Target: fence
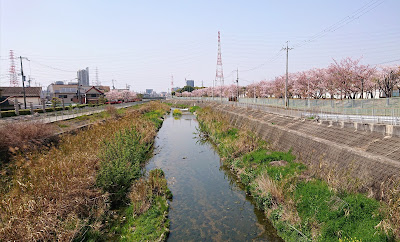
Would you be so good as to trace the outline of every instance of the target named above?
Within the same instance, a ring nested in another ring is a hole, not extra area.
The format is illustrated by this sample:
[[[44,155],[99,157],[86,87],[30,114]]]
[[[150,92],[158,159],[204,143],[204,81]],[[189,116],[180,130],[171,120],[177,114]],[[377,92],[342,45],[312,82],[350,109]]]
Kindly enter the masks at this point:
[[[106,105],[103,106],[89,107],[70,109],[59,111],[50,112],[42,113],[36,113],[33,115],[23,115],[4,118],[0,118],[0,125],[3,124],[13,122],[37,122],[50,123],[58,121],[70,119],[85,115],[89,115],[102,112],[106,109]],[[133,106],[144,102],[132,102],[130,103],[125,103],[111,105],[118,109]]]
[[[284,99],[266,98],[239,98],[238,102],[229,102],[227,98],[214,97],[214,99],[209,97],[174,97],[174,99],[193,100],[212,101],[239,106],[255,108],[278,114],[304,118],[315,118],[327,120],[372,123],[383,123],[395,125],[400,124],[400,98],[372,99],[354,99],[338,100],[334,99],[330,100],[324,99],[315,99],[311,100],[303,99],[289,99],[289,108],[285,109],[284,106]]]

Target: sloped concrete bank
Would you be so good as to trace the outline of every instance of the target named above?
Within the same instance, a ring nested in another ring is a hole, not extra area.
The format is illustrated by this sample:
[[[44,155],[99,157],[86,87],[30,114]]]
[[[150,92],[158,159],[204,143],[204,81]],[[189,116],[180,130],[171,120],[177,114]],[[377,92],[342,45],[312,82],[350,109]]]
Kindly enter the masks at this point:
[[[361,191],[366,192],[378,199],[382,199],[387,188],[397,180],[400,173],[400,137],[394,136],[387,136],[387,132],[371,132],[371,129],[359,129],[360,125],[349,124],[343,125],[330,122],[318,122],[314,120],[302,119],[277,115],[257,110],[226,105],[214,104],[212,107],[226,116],[232,125],[250,130],[271,144],[273,149],[281,151],[291,150],[298,160],[317,169],[325,169],[325,174],[333,175],[337,179],[343,179],[343,182],[352,183]],[[205,106],[205,103],[194,101],[174,101],[183,104]],[[328,176],[323,178],[330,179]]]

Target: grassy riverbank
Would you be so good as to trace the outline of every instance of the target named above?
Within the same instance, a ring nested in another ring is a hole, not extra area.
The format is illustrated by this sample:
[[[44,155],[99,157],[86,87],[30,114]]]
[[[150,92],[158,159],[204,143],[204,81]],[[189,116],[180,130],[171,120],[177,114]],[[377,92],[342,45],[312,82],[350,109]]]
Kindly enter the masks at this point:
[[[163,173],[159,171],[147,178],[141,178],[141,166],[151,154],[153,142],[157,131],[162,123],[161,116],[170,109],[167,105],[156,103],[149,103],[123,113],[115,113],[102,124],[96,124],[87,129],[76,133],[63,135],[57,145],[37,151],[20,153],[12,158],[9,169],[13,169],[12,176],[7,179],[7,183],[2,184],[0,206],[0,241],[15,240],[19,241],[36,240],[88,240],[92,239],[115,240],[123,239],[134,234],[140,226],[148,227],[145,231],[162,231],[163,236],[167,233],[168,225],[165,214],[166,199],[169,195]],[[144,185],[147,196],[133,202],[131,191],[135,190],[138,183],[153,184],[155,180],[162,181],[163,187],[157,190],[153,185]],[[145,223],[149,220],[140,218],[154,217],[155,211],[162,213],[160,219],[161,223]],[[112,229],[114,221],[119,221],[123,225],[127,224],[129,229],[123,230]],[[141,203],[146,204],[145,208],[135,212],[126,212]],[[132,218],[135,222],[131,224]]]
[[[268,144],[256,137],[253,133],[243,130],[239,130],[229,125],[221,114],[213,112],[211,108],[204,108],[197,111],[201,130],[203,135],[214,143],[225,164],[235,173],[240,181],[246,186],[246,190],[253,196],[258,206],[265,211],[266,215],[275,226],[280,236],[287,241],[372,241],[393,241],[396,230],[395,224],[390,224],[390,216],[387,204],[378,201],[363,194],[349,192],[344,189],[335,189],[329,186],[324,180],[317,176],[312,167],[307,167],[298,161],[290,152],[279,152],[271,150]]]

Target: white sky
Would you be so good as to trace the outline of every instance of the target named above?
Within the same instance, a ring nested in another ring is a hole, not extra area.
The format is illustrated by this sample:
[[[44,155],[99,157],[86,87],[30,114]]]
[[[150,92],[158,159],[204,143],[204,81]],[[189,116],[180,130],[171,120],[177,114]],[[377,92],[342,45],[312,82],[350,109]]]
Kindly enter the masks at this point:
[[[115,79],[118,88],[123,88],[126,84],[131,85],[131,90],[140,91],[151,88],[158,92],[170,89],[172,73],[174,77],[174,86],[183,86],[185,78],[195,80],[195,85],[200,86],[203,79],[205,86],[210,86],[215,78],[217,51],[217,31],[221,30],[222,60],[226,84],[230,84],[236,77],[232,71],[239,67],[240,85],[271,78],[285,73],[285,54],[279,51],[289,39],[289,45],[296,47],[290,52],[289,67],[291,72],[326,66],[334,59],[340,59],[349,56],[355,58],[363,57],[362,63],[373,65],[385,62],[400,63],[400,13],[400,0],[354,0],[254,1],[163,1],[49,0],[0,0],[0,86],[9,86],[9,49],[14,50],[15,55],[30,58],[30,62],[24,60],[24,72],[36,83],[46,86],[55,81],[75,79],[77,70],[89,67],[91,81],[95,81],[95,69],[98,68],[100,82],[104,85],[111,85],[111,80]],[[317,38],[311,42],[304,42],[316,34]]]

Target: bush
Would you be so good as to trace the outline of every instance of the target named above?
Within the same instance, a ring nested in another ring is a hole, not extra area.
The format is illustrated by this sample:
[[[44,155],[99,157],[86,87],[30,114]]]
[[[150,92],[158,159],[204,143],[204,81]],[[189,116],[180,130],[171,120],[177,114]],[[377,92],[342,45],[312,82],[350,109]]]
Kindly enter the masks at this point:
[[[126,201],[126,195],[134,179],[140,178],[141,170],[140,164],[146,160],[146,156],[150,149],[151,144],[142,143],[143,135],[134,129],[126,129],[116,133],[112,139],[104,142],[102,146],[100,157],[101,161],[100,168],[97,178],[97,185],[110,194],[110,198],[113,207],[115,207]]]
[[[174,109],[173,114],[173,116],[182,116],[182,111],[181,111],[178,109]]]
[[[0,150],[5,150],[11,148],[12,151],[27,148],[29,143],[33,143],[33,141],[43,139],[48,137],[52,135],[53,131],[52,126],[47,124],[39,123],[35,123],[29,122],[31,123],[20,122],[22,123],[11,123],[0,126]]]
[[[14,110],[11,110],[7,111],[1,111],[1,117],[7,117],[18,116],[16,115]]]
[[[54,109],[52,108],[45,108],[45,111],[48,112],[54,112]]]
[[[43,113],[43,109],[34,109],[34,112],[37,113]]]
[[[22,115],[30,115],[31,113],[30,109],[21,109],[20,111],[19,109],[19,114]]]
[[[63,110],[63,107],[56,107],[55,109],[56,111],[60,111]]]

